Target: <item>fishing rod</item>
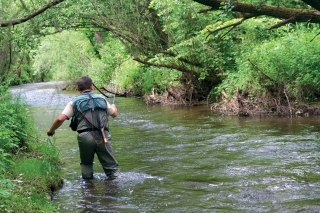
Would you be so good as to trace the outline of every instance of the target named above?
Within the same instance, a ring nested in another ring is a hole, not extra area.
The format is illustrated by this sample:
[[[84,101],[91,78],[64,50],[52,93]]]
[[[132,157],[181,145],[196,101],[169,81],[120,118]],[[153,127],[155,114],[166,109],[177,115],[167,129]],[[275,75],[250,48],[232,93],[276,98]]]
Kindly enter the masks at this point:
[[[93,83],[92,83],[95,88],[104,96],[107,98],[111,98],[105,94]],[[114,96],[115,98],[115,93]]]
[[[117,92],[117,88],[118,84],[116,84],[114,96],[113,101],[113,105],[115,101],[115,97]]]
[[[118,79],[118,73],[119,67],[120,65],[117,65],[116,70],[116,80],[115,91],[113,101],[113,105],[115,101],[116,92],[117,93]],[[117,63],[119,64],[119,62]],[[117,60],[118,62],[118,59]]]

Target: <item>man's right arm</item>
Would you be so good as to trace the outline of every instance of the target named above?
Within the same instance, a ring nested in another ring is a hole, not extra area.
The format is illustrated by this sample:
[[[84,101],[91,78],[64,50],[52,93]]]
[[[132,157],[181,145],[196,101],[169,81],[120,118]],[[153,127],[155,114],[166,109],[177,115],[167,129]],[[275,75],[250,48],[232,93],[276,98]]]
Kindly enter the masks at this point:
[[[61,126],[65,120],[69,120],[69,118],[73,116],[73,103],[74,102],[70,101],[59,116],[57,117],[50,128],[47,132],[48,137],[49,136],[53,136],[55,134],[55,130]]]

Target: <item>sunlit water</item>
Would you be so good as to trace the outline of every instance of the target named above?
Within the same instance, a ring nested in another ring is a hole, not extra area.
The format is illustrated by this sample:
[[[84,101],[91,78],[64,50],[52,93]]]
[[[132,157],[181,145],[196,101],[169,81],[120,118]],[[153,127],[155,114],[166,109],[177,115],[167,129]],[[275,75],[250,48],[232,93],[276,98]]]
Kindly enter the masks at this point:
[[[54,196],[53,202],[60,206],[60,212],[173,212],[320,212],[320,194],[319,141],[320,117],[268,118],[255,117],[251,118],[224,117],[213,114],[207,106],[189,108],[179,107],[156,107],[146,106],[142,100],[134,98],[116,98],[115,102],[119,109],[120,115],[109,123],[115,155],[120,165],[120,177],[111,181],[106,180],[99,162],[95,162],[95,179],[91,181],[83,181],[80,176],[79,154],[76,139],[76,134],[69,129],[69,120],[56,132],[55,145],[59,148],[61,158],[64,163],[64,186]],[[58,91],[59,86],[53,83],[24,85],[22,89],[12,88],[12,91],[20,93],[32,107],[36,124],[43,133],[43,138],[46,138],[45,133],[54,119],[62,110],[67,102],[78,93],[72,92]]]

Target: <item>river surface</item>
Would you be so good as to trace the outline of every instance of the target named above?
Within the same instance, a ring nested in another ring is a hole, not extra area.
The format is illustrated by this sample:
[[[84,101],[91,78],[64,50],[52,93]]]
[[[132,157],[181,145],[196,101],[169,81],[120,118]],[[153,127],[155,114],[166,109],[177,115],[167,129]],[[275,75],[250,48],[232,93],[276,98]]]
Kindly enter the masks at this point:
[[[64,187],[56,192],[52,201],[60,207],[60,213],[77,212],[81,213],[120,212],[128,213],[141,212],[168,212],[172,213],[183,212],[276,212],[320,212],[320,171],[319,162],[320,142],[320,117],[267,118],[255,117],[224,117],[212,113],[209,107],[205,106],[188,108],[184,107],[154,107],[145,105],[143,100],[135,98],[116,98],[114,98],[119,110],[119,117],[110,120],[110,129],[115,156],[120,165],[120,177],[111,181],[106,179],[98,161],[94,162],[95,180],[85,181],[81,179],[78,148],[75,133],[68,128],[69,121],[65,122],[56,132],[54,144],[59,148],[64,171]],[[31,107],[34,113],[35,123],[46,139],[45,132],[70,99],[78,94],[76,92],[60,91],[59,83],[41,83],[39,84],[29,84],[12,88],[13,92],[20,93]],[[108,102],[113,102],[112,97]]]

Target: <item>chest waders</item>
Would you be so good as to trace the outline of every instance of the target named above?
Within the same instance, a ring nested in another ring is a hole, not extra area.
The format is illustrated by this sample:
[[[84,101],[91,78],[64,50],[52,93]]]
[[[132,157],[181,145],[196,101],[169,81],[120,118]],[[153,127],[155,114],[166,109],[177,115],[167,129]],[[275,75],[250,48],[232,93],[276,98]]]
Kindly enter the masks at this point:
[[[72,129],[78,132],[78,143],[79,147],[81,164],[82,176],[85,179],[89,179],[93,178],[93,169],[94,155],[97,154],[99,160],[102,166],[104,171],[107,176],[111,176],[117,171],[118,165],[116,160],[113,155],[113,151],[111,145],[111,136],[108,130],[107,103],[105,99],[95,94],[91,93],[84,93],[73,99],[74,107],[74,115],[72,118],[71,123],[73,122],[77,123],[72,125],[77,127]]]

